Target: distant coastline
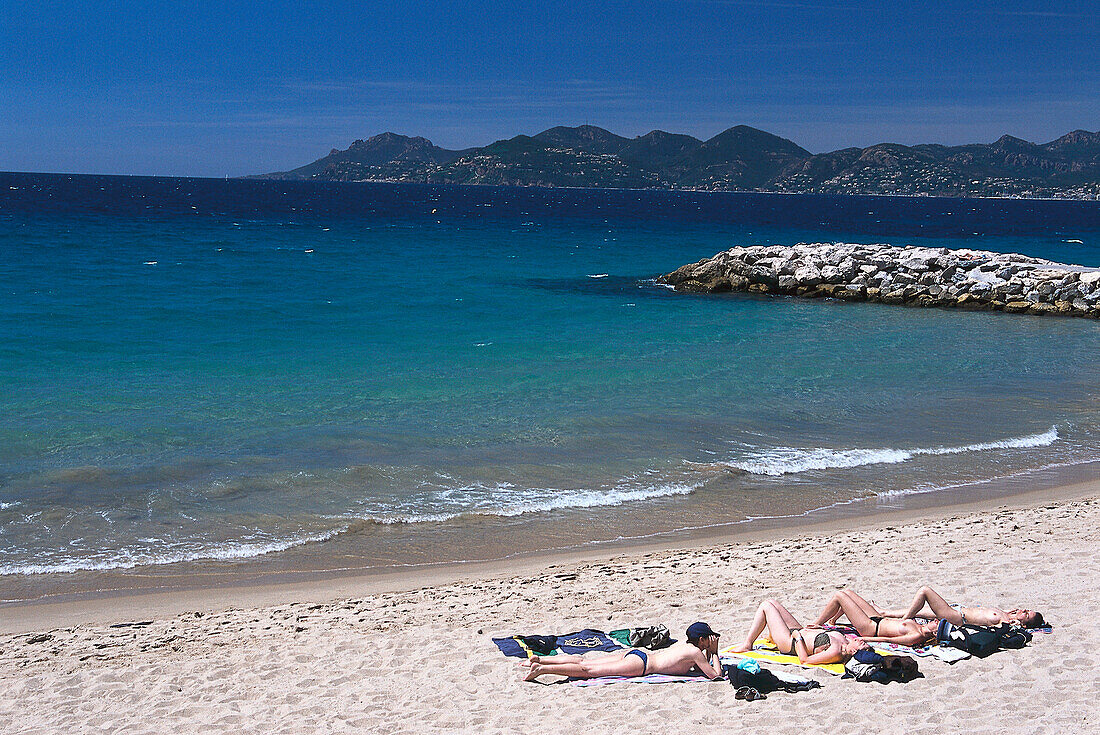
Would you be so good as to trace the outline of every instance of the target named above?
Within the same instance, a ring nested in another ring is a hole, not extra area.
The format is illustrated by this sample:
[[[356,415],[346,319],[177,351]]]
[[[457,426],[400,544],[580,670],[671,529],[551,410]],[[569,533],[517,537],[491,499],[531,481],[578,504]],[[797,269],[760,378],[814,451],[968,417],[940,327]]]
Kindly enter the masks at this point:
[[[1076,130],[1047,143],[1036,144],[1006,135],[990,144],[904,146],[892,143],[813,154],[789,140],[741,124],[706,140],[657,130],[631,140],[594,126],[555,127],[533,136],[520,135],[479,148],[447,150],[424,138],[385,133],[361,140],[299,168],[248,177],[260,179],[499,186],[745,192],[788,194],[836,194],[963,198],[1100,199],[1100,132]]]
[[[1100,196],[1076,197],[1061,195],[994,195],[968,194],[964,195],[860,192],[848,193],[754,190],[663,189],[638,187],[584,186],[578,185],[544,186],[513,184],[464,184],[418,181],[375,179],[351,180],[282,178],[278,173],[269,174],[220,177],[161,174],[130,174],[78,172],[0,170],[0,176],[36,176],[98,179],[157,180],[254,182],[275,181],[327,184],[375,184],[421,186],[441,186],[476,189],[485,188],[592,190],[611,192],[661,192],[693,194],[731,194],[794,197],[808,196],[833,197],[861,197],[881,199],[957,200],[1033,201],[1078,203],[1100,201]]]

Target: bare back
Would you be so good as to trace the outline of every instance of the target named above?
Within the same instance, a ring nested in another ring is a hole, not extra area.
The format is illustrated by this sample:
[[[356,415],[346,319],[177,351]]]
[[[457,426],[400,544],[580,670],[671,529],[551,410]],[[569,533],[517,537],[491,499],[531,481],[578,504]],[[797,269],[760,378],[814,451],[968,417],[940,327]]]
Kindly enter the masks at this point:
[[[671,675],[684,675],[697,668],[698,661],[705,660],[705,655],[696,646],[686,643],[677,643],[667,648],[649,653],[647,672]]]

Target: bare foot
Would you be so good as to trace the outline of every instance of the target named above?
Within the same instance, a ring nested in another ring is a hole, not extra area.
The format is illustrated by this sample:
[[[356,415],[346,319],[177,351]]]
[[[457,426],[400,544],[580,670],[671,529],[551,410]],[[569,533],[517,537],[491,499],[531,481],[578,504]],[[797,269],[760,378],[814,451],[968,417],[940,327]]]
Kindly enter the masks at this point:
[[[750,651],[752,647],[748,645],[742,644],[738,645],[730,648],[729,651],[737,653]]]
[[[542,666],[536,663],[531,666],[529,672],[523,677],[522,681],[532,681],[538,677],[542,672]]]

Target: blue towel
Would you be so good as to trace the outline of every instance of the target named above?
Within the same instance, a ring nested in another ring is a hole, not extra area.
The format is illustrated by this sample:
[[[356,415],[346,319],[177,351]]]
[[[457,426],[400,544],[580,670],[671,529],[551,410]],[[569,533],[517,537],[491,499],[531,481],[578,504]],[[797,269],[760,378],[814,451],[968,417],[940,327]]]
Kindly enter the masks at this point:
[[[591,651],[600,651],[607,652],[620,650],[624,647],[600,630],[585,629],[577,632],[558,636],[551,635],[525,636],[520,635],[491,639],[505,656],[525,658],[532,654],[543,655],[552,655],[558,652],[568,654],[581,654]]]

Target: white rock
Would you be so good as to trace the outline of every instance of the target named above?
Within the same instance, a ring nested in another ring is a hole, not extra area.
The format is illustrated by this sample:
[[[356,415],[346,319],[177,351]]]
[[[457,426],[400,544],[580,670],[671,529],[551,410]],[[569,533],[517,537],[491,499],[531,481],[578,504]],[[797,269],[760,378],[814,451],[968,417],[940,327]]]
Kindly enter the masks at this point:
[[[1079,277],[1080,283],[1090,285],[1097,284],[1100,280],[1100,270],[1094,271],[1082,272]]]
[[[805,265],[796,269],[794,273],[794,277],[800,284],[810,286],[816,285],[820,283],[822,279],[822,273],[815,267],[811,265]]]

